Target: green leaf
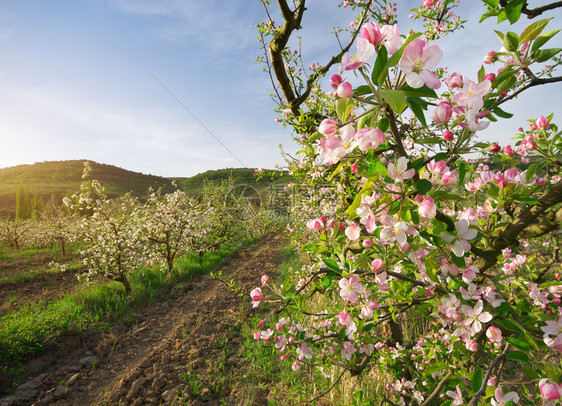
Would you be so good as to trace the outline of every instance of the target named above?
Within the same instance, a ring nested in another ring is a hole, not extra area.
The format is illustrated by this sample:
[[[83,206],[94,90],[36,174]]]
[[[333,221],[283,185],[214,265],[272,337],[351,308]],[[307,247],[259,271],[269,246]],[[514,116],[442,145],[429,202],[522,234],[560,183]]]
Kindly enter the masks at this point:
[[[421,180],[416,181],[414,185],[417,192],[418,193],[424,195],[428,193],[431,189],[432,188],[432,184],[429,180],[423,179],[419,179]]]
[[[522,332],[521,328],[520,328],[514,323],[508,319],[500,319],[496,320],[499,325],[504,328],[513,332],[517,332],[518,333]]]
[[[465,267],[466,265],[466,263],[464,257],[457,257],[456,255],[452,254],[451,255],[451,259],[453,263],[459,267]]]
[[[341,99],[337,101],[336,106],[336,112],[340,121],[341,122],[345,122],[347,119],[353,108],[353,99],[351,98],[347,98],[345,99]]]
[[[494,30],[496,34],[496,35],[502,43],[503,43],[505,35],[501,32],[496,30]]]
[[[399,90],[401,90],[409,97],[423,97],[438,98],[437,94],[436,94],[435,90],[429,88],[425,85],[419,88],[413,88],[408,85],[404,86]]]
[[[492,8],[497,8],[499,4],[499,0],[481,0]]]
[[[484,13],[481,18],[480,17],[479,23],[481,23],[487,19],[487,18],[498,15],[497,11],[489,11],[485,13]]]
[[[518,21],[521,15],[522,8],[526,1],[527,0],[510,0],[505,7],[505,11],[507,16],[507,18],[511,24],[513,24]]]
[[[461,161],[458,168],[458,184],[463,186],[468,166],[467,162]]]
[[[435,199],[450,200],[464,200],[464,197],[460,196],[460,195],[448,193],[440,191],[436,191],[436,193],[434,193],[432,197]]]
[[[514,337],[506,337],[505,340],[513,345],[523,351],[529,351],[531,347],[530,346],[526,341],[521,340]]]
[[[312,143],[321,138],[325,136],[324,135],[318,132],[317,132],[313,134],[306,140],[308,143]]]
[[[420,99],[419,98],[407,97],[406,99],[408,105],[416,117],[424,127],[427,127],[427,124],[423,111],[426,107],[427,105]],[[425,104],[425,108],[424,107]]]
[[[327,267],[332,270],[338,273],[340,273],[340,267],[334,260],[326,258],[322,260]]]
[[[493,113],[499,117],[508,119],[512,117],[514,115],[511,113],[505,112],[505,111],[498,107],[496,107],[493,111]]]
[[[528,197],[528,196],[515,195],[511,197],[515,201],[520,203],[536,205],[540,204],[541,203],[537,200],[533,198]]]
[[[482,64],[481,67],[478,71],[477,77],[479,82],[482,82],[484,79],[485,74],[486,74],[485,69]]]
[[[498,18],[497,20],[499,24],[507,19],[507,15],[506,10],[502,8],[498,14],[497,13]]]
[[[503,82],[508,79],[514,76],[516,70],[511,67],[507,68],[505,68],[500,71],[496,77],[496,78],[493,83],[493,87],[496,88]]]
[[[362,85],[355,88],[353,92],[355,96],[363,96],[369,94],[373,93],[372,92],[371,88],[367,85]]]
[[[531,164],[528,169],[527,167],[526,174],[526,182],[528,183],[533,177],[537,170],[539,166],[538,164]]]
[[[513,351],[507,354],[507,359],[520,362],[527,363],[529,362],[529,357],[526,352],[520,351]]]
[[[508,52],[516,52],[519,46],[519,38],[517,34],[513,32],[507,32],[504,38],[503,42],[504,46]]]
[[[379,85],[378,81],[388,61],[388,53],[386,48],[383,44],[380,49],[377,56],[373,69],[371,76],[371,80],[374,85]],[[385,78],[387,74],[385,71]]]
[[[407,103],[405,94],[401,91],[397,90],[386,89],[381,91],[382,94],[386,102],[388,103],[392,110],[398,114],[401,114],[406,107]]]
[[[536,51],[552,38],[553,36],[557,34],[560,30],[551,30],[538,36],[532,44],[531,48],[531,52],[535,52]]]
[[[505,80],[500,84],[497,86],[497,90],[501,92],[502,91],[507,90],[513,87],[517,81],[517,77],[513,76]]]
[[[377,175],[383,177],[387,175],[388,171],[387,167],[377,158],[376,157],[368,156],[366,159],[366,168],[368,173],[372,175]]]
[[[370,112],[360,117],[360,118],[357,125],[357,129],[360,129],[366,127],[370,128],[373,126],[373,122],[376,112],[374,108]]]
[[[380,119],[377,126],[380,130],[386,133],[390,127],[390,121],[388,118],[384,117]]]
[[[549,49],[546,49],[540,50],[534,55],[534,59],[538,62],[544,62],[550,59],[554,56],[561,52],[562,52],[562,48],[553,48]]]
[[[333,172],[328,179],[328,181],[332,181],[335,176],[340,172],[344,164],[344,162],[340,162],[336,168]]]
[[[522,367],[522,369],[525,375],[531,379],[534,380],[538,380],[540,376],[535,369],[527,367]]]
[[[474,392],[476,392],[481,388],[483,380],[483,369],[481,368],[477,368],[474,372],[472,383],[472,388]]]
[[[324,276],[321,281],[321,285],[325,288],[327,288],[331,285],[332,279],[330,277],[326,276]]]
[[[519,43],[523,44],[529,41],[533,40],[538,36],[539,36],[548,23],[552,18],[548,18],[550,19],[545,19],[534,22],[526,28],[522,32],[519,37]]]
[[[446,363],[440,362],[438,362],[438,363],[425,366],[424,371],[425,374],[430,375],[450,367]]]

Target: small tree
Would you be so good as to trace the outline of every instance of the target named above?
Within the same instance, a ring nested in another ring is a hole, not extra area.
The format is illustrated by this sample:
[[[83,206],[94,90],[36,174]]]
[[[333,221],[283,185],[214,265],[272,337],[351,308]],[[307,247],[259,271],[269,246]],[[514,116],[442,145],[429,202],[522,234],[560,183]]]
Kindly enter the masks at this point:
[[[156,261],[164,264],[167,269],[168,274],[172,274],[174,261],[177,257],[192,252],[206,249],[200,242],[205,239],[205,235],[210,225],[208,213],[212,209],[203,210],[200,205],[195,199],[189,198],[185,192],[177,190],[175,192],[163,196],[159,193],[151,193],[147,202],[139,212],[138,222],[142,230],[143,238],[147,239],[148,256]]]
[[[87,215],[83,220],[77,236],[85,243],[86,247],[81,253],[84,257],[84,262],[89,268],[89,272],[83,276],[88,279],[94,275],[99,274],[123,284],[127,293],[130,293],[131,289],[128,276],[141,265],[144,253],[143,239],[137,222],[139,205],[137,200],[127,195],[115,201],[109,200],[105,194],[104,188],[96,180],[88,180],[88,165],[83,176],[87,180],[81,184],[80,192],[64,200],[65,205],[73,212],[83,213]]]

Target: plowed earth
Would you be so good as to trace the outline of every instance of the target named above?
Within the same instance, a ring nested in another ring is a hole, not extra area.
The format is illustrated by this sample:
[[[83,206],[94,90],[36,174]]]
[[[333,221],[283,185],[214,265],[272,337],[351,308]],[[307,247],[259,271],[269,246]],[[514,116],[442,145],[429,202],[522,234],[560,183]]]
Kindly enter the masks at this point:
[[[138,313],[133,323],[126,326],[118,326],[105,334],[86,337],[68,337],[41,357],[31,362],[26,369],[29,378],[14,394],[0,399],[0,406],[19,405],[249,405],[267,404],[268,393],[263,382],[244,382],[239,379],[248,363],[243,356],[243,340],[241,328],[250,311],[248,292],[259,283],[260,276],[269,269],[276,267],[280,260],[280,249],[286,244],[283,234],[273,234],[244,248],[222,268],[225,278],[234,279],[245,296],[241,298],[221,282],[208,276],[195,277],[170,299],[152,301]]]

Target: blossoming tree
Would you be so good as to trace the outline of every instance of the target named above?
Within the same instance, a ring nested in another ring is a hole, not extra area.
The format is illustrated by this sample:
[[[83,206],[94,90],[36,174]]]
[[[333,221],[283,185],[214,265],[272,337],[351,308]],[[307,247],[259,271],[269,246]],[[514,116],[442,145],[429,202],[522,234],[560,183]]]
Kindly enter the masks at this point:
[[[293,173],[310,189],[331,187],[336,193],[309,193],[297,203],[300,211],[312,217],[295,219],[291,229],[300,250],[307,252],[314,261],[292,274],[291,282],[278,287],[266,279],[251,294],[254,308],[264,302],[281,299],[286,313],[254,337],[274,343],[284,359],[290,359],[294,368],[338,366],[342,373],[358,374],[375,367],[389,384],[380,404],[463,405],[537,404],[537,398],[553,404],[562,397],[560,355],[562,348],[562,285],[560,281],[559,236],[562,221],[561,138],[551,114],[530,118],[530,125],[519,132],[514,146],[478,141],[476,135],[493,121],[512,117],[502,108],[531,87],[562,81],[554,72],[560,61],[561,48],[549,47],[559,29],[552,29],[553,19],[538,17],[559,6],[559,2],[531,9],[526,1],[483,0],[486,18],[493,17],[515,23],[523,14],[534,20],[520,33],[496,31],[499,50],[483,55],[485,65],[476,74],[448,73],[438,65],[444,53],[438,39],[464,24],[454,11],[459,2],[424,0],[412,15],[424,23],[424,32],[409,32],[396,25],[396,5],[386,1],[358,0],[341,4],[358,11],[347,42],[341,43],[341,31],[336,31],[342,49],[324,65],[314,65],[311,73],[305,74],[299,50],[288,49],[289,37],[301,27],[306,1],[277,1],[284,23],[276,25],[268,2],[263,1],[269,20],[258,27],[265,53],[261,60],[272,79],[281,122],[295,129],[302,147],[298,160],[291,163]],[[322,91],[319,79],[337,66],[341,71],[330,78],[331,91]],[[344,76],[361,78],[362,84],[352,85]]]

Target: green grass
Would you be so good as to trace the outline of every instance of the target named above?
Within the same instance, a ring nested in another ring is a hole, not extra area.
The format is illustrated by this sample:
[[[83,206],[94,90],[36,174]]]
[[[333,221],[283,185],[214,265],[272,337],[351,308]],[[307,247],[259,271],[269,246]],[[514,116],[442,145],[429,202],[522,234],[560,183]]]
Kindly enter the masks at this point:
[[[253,241],[249,239],[242,244],[226,246],[215,252],[206,254],[201,258],[197,255],[189,255],[177,261],[177,271],[170,277],[160,270],[152,269],[141,269],[131,277],[132,292],[127,296],[121,284],[116,282],[102,283],[91,286],[83,286],[79,291],[64,296],[58,300],[46,303],[38,302],[29,304],[0,318],[0,370],[6,370],[8,363],[20,362],[40,352],[50,345],[56,338],[72,332],[80,332],[91,329],[104,330],[115,324],[128,322],[134,318],[136,309],[147,302],[170,290],[176,285],[198,274],[212,272],[230,254]]]

